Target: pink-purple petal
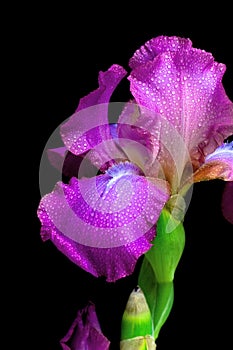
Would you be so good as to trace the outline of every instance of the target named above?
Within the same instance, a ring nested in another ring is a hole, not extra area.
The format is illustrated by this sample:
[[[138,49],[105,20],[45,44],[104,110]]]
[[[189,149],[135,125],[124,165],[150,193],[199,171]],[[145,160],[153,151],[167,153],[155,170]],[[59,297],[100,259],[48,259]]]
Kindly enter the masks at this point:
[[[96,313],[94,304],[90,303],[85,307],[81,310],[79,310],[76,317],[67,333],[60,341],[63,350],[108,350],[110,345],[109,340],[102,334],[98,319]]]
[[[106,174],[91,178],[78,179],[72,178],[69,185],[58,183],[53,191],[42,198],[38,211],[38,216],[42,224],[41,235],[44,240],[50,239],[58,249],[77,265],[96,276],[106,276],[108,281],[113,281],[132,273],[138,258],[150,248],[150,243],[155,235],[154,226],[164,205],[169,197],[168,189],[165,182],[157,180],[151,180],[139,174],[139,169],[129,164],[121,164],[111,168]]]
[[[206,157],[205,162],[193,175],[193,181],[196,182],[203,181],[207,180],[220,179],[227,181],[233,181],[233,142],[229,142],[231,143],[226,143],[219,147],[211,154]]]
[[[129,77],[131,91],[137,103],[161,115],[161,118],[165,118],[181,135],[190,152],[193,162],[194,167],[196,168],[203,163],[205,156],[214,151],[227,137],[233,133],[233,105],[227,96],[222,84],[222,78],[226,68],[224,64],[215,62],[213,56],[203,50],[192,48],[190,40],[181,38],[161,36],[146,43],[143,47],[138,50],[130,61],[130,64],[133,69]]]
[[[121,278],[123,278],[133,273],[137,261],[139,257],[151,248],[151,242],[155,236],[155,229],[151,228],[144,236],[131,243],[121,247],[105,248],[95,248],[80,244],[70,239],[55,228],[48,230],[48,228],[43,228],[41,231],[41,235],[43,239],[50,239],[56,247],[74,263],[91,274],[96,277],[105,276],[108,283],[109,282],[113,282]]]
[[[159,36],[157,37],[152,39],[148,41],[136,51],[131,59],[130,58],[129,64],[130,68],[134,69],[139,66],[145,64],[149,61],[153,61],[154,58],[159,54],[168,51],[172,52],[173,51],[177,51],[182,47],[183,49],[187,49],[191,48],[192,44],[192,43],[189,39],[173,36],[170,37],[166,36]]]
[[[80,111],[81,109],[85,109],[94,105],[108,103],[113,92],[122,79],[127,73],[125,69],[119,65],[113,64],[108,70],[104,72],[100,71],[98,79],[99,88],[90,93],[86,96],[80,99],[76,112]],[[100,116],[100,118],[103,118],[103,125],[107,119],[107,115],[103,116]]]
[[[75,112],[61,127],[61,134],[64,144],[70,151],[76,155],[78,155],[91,149],[103,141],[111,139],[111,135],[108,118],[108,104],[111,96],[114,90],[121,80],[126,75],[126,71],[120,65],[113,65],[105,72],[99,72],[99,88],[89,94],[81,99]]]

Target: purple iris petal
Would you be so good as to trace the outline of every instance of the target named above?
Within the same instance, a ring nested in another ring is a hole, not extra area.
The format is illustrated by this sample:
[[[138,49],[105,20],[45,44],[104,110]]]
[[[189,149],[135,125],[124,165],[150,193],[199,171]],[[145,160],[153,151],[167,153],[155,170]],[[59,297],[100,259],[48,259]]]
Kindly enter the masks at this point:
[[[203,50],[192,48],[191,40],[182,38],[161,36],[149,41],[135,53],[133,57],[130,61],[130,65],[133,69],[129,78],[131,91],[137,103],[144,106],[165,118],[181,135],[190,152],[195,169],[202,164],[206,155],[212,153],[217,146],[223,143],[224,139],[233,133],[233,104],[228,98],[224,90],[222,83],[222,78],[225,71],[225,65],[215,62],[213,56]]]
[[[86,96],[80,99],[76,112],[86,108],[100,104],[108,103],[113,92],[122,79],[127,73],[124,68],[114,63],[107,71],[99,73],[98,84],[99,82],[99,88],[93,91]],[[104,125],[108,121],[107,114],[99,116],[99,120],[102,120]]]
[[[77,315],[66,335],[59,341],[61,345],[63,350],[108,350],[110,345],[109,340],[102,334],[100,326],[96,315],[95,308],[94,304],[90,303],[83,309],[78,311]]]
[[[121,163],[110,168],[105,174],[92,178],[84,178],[80,180],[72,178],[69,185],[58,183],[53,191],[42,198],[38,211],[38,216],[42,222],[41,235],[44,240],[49,239],[71,260],[82,268],[96,276],[106,276],[108,281],[114,281],[133,272],[137,259],[151,247],[150,241],[155,237],[155,230],[154,226],[164,205],[169,197],[168,190],[164,181],[149,179],[142,175],[139,168],[130,163]]]
[[[232,224],[233,224],[233,181],[226,183],[222,198],[222,212],[225,218]]]
[[[227,181],[233,181],[233,142],[228,142],[230,143],[225,143],[221,146],[216,149],[213,153],[208,155],[205,160],[205,163],[194,173],[193,178],[194,182],[203,181],[203,180],[220,179]]]
[[[190,49],[192,46],[191,40],[184,38],[172,36],[171,37],[165,36],[159,36],[155,38],[148,41],[134,53],[133,57],[131,58],[129,62],[129,66],[133,69],[141,65],[143,65],[147,63],[147,61],[151,61],[159,54],[168,51],[176,51],[180,49],[180,47],[181,47],[185,49]]]
[[[105,72],[99,72],[99,88],[88,95],[81,99],[76,111],[61,127],[61,134],[63,141],[66,146],[73,154],[78,155],[92,149],[101,142],[112,138],[109,126],[108,115],[108,103],[114,90],[126,73],[126,72],[121,66],[113,65]]]

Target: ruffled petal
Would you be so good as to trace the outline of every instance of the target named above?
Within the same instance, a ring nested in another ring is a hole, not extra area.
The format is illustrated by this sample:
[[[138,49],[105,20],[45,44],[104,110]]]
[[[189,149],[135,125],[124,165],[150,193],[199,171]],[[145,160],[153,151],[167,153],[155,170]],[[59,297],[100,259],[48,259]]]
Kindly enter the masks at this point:
[[[113,65],[105,72],[99,72],[99,88],[89,94],[80,100],[77,110],[65,123],[61,125],[61,135],[64,143],[68,150],[69,150],[76,155],[86,152],[105,140],[111,139],[111,134],[108,123],[108,103],[114,90],[121,80],[126,75],[126,71],[121,66]]]
[[[98,319],[95,310],[94,304],[90,303],[83,309],[78,311],[77,315],[66,335],[59,341],[61,345],[63,350],[108,350],[110,345],[109,340],[102,334]]]
[[[192,43],[189,39],[173,36],[170,37],[166,36],[160,36],[155,38],[148,41],[136,51],[131,59],[130,58],[129,64],[130,68],[134,69],[141,65],[145,64],[149,61],[153,61],[154,58],[159,54],[163,53],[167,51],[173,52],[178,51],[181,47],[186,50],[191,48],[192,47]]]
[[[41,235],[43,240],[50,239],[62,253],[79,266],[96,276],[106,276],[108,281],[114,281],[133,272],[137,259],[151,247],[150,241],[155,237],[155,230],[154,226],[164,205],[169,197],[168,185],[163,181],[151,180],[140,175],[140,170],[130,163],[123,163],[109,169],[106,174],[91,178],[78,179],[72,178],[69,185],[58,183],[53,192],[44,196],[39,204],[38,216],[42,224]]]
[[[205,156],[211,153],[216,148],[223,143],[224,139],[233,133],[233,105],[227,96],[222,84],[222,78],[225,71],[225,65],[220,63],[215,62],[213,56],[203,50],[192,48],[191,40],[182,38],[161,36],[149,41],[135,53],[133,57],[130,61],[130,64],[133,69],[129,77],[131,91],[137,103],[146,107],[150,110],[160,114],[162,119],[165,118],[181,135],[190,152],[195,169],[204,162]]]
[[[233,224],[233,181],[226,183],[222,198],[222,212],[224,217],[232,224]]]
[[[225,143],[221,146],[216,149],[213,153],[207,156],[204,164],[194,173],[193,177],[193,181],[196,182],[203,181],[207,180],[220,179],[227,181],[233,181],[233,142]]]

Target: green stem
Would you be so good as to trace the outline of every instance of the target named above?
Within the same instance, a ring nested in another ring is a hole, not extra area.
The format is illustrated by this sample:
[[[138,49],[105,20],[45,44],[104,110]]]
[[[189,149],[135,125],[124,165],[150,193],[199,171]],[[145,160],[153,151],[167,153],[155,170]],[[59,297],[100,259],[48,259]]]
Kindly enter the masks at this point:
[[[158,338],[159,332],[162,326],[165,322],[169,315],[172,308],[173,303],[174,299],[174,291],[173,282],[169,282],[167,283],[159,283],[157,286],[157,298],[156,305],[157,305],[154,311],[153,319],[154,323],[154,336],[155,340]]]
[[[138,283],[144,294],[151,312],[154,330],[154,337],[156,340],[161,328],[167,319],[173,306],[174,296],[174,290],[173,283],[175,271],[183,251],[185,243],[185,234],[182,222],[174,218],[168,210],[164,209],[161,214],[157,224],[157,234],[152,247],[145,255],[139,274]]]
[[[149,261],[145,255],[139,274],[138,283],[144,294],[152,316],[154,332],[153,335],[156,341],[161,328],[165,322],[169,315],[172,308],[173,303],[174,299],[174,292],[173,281],[165,282],[158,283],[156,279],[155,274]]]
[[[185,233],[182,220],[178,220],[179,216],[173,214],[178,211],[170,210],[164,208],[160,216],[156,226],[157,235],[152,243],[151,249],[145,254],[143,262],[140,269],[138,280],[138,284],[143,293],[135,291],[132,293],[126,306],[122,321],[121,344],[121,348],[129,350],[140,349],[155,349],[155,341],[158,337],[161,328],[166,321],[172,309],[174,298],[174,288],[173,283],[175,271],[183,252],[185,241]],[[175,202],[180,200],[175,197]]]

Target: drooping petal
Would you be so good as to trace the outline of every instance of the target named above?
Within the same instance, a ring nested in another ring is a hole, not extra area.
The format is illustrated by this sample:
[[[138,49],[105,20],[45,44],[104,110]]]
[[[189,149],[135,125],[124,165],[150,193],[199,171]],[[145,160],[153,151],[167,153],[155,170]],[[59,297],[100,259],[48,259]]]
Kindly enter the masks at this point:
[[[106,174],[91,178],[84,178],[80,180],[72,178],[69,185],[58,183],[53,191],[42,198],[38,211],[38,216],[42,223],[41,234],[43,240],[50,239],[58,249],[77,265],[96,276],[106,276],[108,281],[113,281],[132,273],[134,269],[137,259],[151,247],[150,241],[155,237],[155,230],[154,226],[164,205],[169,197],[168,189],[165,182],[157,180],[151,180],[140,175],[140,170],[135,166],[129,163],[123,163],[110,168]]]
[[[108,103],[114,90],[126,73],[126,72],[121,66],[113,65],[105,72],[99,72],[99,88],[92,92],[88,95],[81,99],[76,111],[65,123],[61,125],[61,134],[63,141],[66,146],[73,154],[78,155],[93,148],[98,144],[105,140],[111,139],[111,135],[108,123]]]
[[[233,181],[226,183],[222,198],[222,212],[225,218],[232,224],[233,224]]]
[[[205,162],[193,175],[193,181],[196,182],[203,181],[207,180],[220,179],[227,181],[233,181],[233,142],[225,143],[221,146],[217,148],[214,152],[206,157]]]
[[[215,62],[213,56],[203,50],[192,48],[191,40],[182,38],[161,36],[147,42],[145,45],[138,50],[130,61],[130,64],[133,69],[129,77],[131,91],[137,103],[144,106],[153,111],[160,114],[161,118],[165,118],[181,135],[190,152],[195,170],[204,160],[205,156],[214,151],[227,137],[233,133],[233,105],[227,96],[222,84],[222,78],[226,68],[224,64]]]
[[[78,311],[77,315],[66,335],[59,341],[61,345],[63,350],[108,350],[110,345],[109,340],[102,334],[98,319],[95,310],[94,304],[90,303],[83,309]]]

